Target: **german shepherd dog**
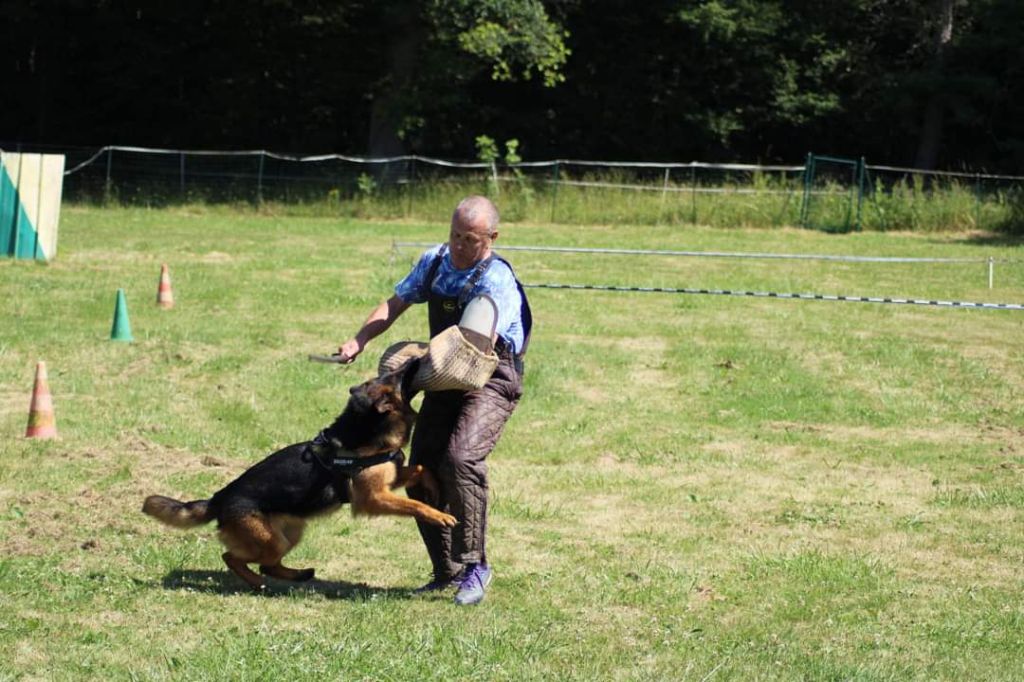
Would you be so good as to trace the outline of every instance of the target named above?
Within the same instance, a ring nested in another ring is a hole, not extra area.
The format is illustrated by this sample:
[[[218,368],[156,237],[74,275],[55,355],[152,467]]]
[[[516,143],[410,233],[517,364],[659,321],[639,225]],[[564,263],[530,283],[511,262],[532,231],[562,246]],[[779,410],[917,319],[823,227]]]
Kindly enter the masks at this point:
[[[414,376],[417,360],[413,360],[399,370],[351,388],[349,401],[340,416],[314,440],[290,445],[258,462],[208,499],[184,502],[157,495],[146,497],[142,511],[168,525],[185,529],[217,520],[220,540],[228,550],[221,556],[229,569],[257,591],[266,588],[263,578],[251,570],[247,564],[258,563],[261,574],[292,581],[304,581],[313,578],[315,569],[292,569],[281,564],[283,557],[300,542],[308,518],[329,514],[350,501],[354,514],[378,515],[387,514],[411,516],[436,526],[455,526],[457,519],[421,502],[391,493],[394,488],[418,485],[436,493],[436,482],[422,466],[406,467],[399,449],[406,444],[417,412],[412,409],[402,379]]]

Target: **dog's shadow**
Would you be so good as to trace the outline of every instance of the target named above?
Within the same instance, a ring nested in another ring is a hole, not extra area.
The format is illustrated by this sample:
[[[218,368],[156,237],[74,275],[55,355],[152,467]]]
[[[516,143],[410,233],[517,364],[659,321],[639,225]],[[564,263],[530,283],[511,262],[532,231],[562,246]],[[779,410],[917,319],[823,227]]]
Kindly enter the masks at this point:
[[[413,590],[409,588],[399,588],[377,587],[361,583],[353,583],[342,581],[329,581],[314,579],[299,583],[267,578],[265,590],[259,591],[254,590],[226,571],[175,570],[167,574],[162,581],[163,589],[225,595],[246,594],[267,597],[276,597],[307,594],[312,595],[320,595],[329,599],[339,599],[355,601],[365,601],[377,599],[409,599],[414,595]]]

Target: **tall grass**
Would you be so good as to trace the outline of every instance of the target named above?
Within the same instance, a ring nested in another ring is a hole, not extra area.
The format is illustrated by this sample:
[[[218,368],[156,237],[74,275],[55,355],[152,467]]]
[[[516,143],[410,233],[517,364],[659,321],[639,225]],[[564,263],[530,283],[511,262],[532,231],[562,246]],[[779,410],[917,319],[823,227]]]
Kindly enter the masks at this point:
[[[192,184],[183,194],[154,187],[134,189],[129,195],[114,188],[104,195],[75,194],[90,204],[163,206],[200,203],[226,203],[245,209],[257,208],[285,214],[379,220],[446,220],[456,199],[479,192],[497,198],[507,220],[519,222],[551,222],[574,225],[609,224],[775,228],[800,225],[804,189],[802,178],[794,174],[750,173],[712,176],[707,172],[690,174],[685,168],[666,180],[623,172],[591,172],[555,178],[542,175],[505,175],[497,178],[484,174],[379,185],[365,174],[346,184],[323,183],[292,188],[284,194],[267,192],[261,201],[251,196],[242,201],[224,198],[251,195],[252,191],[205,190]],[[814,188],[806,221],[811,228],[846,231],[857,228],[857,212],[861,230],[876,231],[954,232],[972,230],[1020,233],[1024,230],[1024,196],[1016,187],[986,187],[957,181],[927,183],[921,175],[870,182],[858,205],[856,186],[829,184]]]

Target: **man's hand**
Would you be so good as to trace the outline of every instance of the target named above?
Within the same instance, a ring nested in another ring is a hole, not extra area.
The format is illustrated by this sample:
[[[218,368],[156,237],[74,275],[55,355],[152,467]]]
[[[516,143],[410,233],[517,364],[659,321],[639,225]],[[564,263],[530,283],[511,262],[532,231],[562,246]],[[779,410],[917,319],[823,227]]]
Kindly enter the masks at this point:
[[[404,302],[399,296],[395,295],[380,303],[372,312],[355,336],[342,344],[334,356],[340,364],[350,364],[363,350],[365,345],[388,329],[391,325],[412,304]]]
[[[337,355],[341,364],[349,364],[354,361],[357,356],[362,352],[363,348],[357,339],[354,338],[347,341],[339,347]]]

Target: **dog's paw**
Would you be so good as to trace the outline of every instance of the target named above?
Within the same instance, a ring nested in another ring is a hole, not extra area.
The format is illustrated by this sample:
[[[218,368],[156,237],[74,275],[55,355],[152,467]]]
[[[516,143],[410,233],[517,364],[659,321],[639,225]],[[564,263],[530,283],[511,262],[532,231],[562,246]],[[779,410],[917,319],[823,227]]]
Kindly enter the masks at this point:
[[[448,514],[442,512],[438,512],[436,522],[435,520],[436,525],[444,526],[449,527],[453,527],[457,525],[458,521],[455,517]]]

